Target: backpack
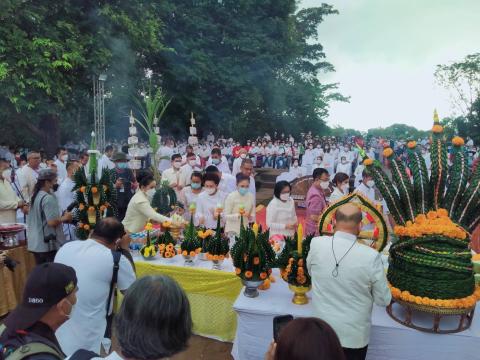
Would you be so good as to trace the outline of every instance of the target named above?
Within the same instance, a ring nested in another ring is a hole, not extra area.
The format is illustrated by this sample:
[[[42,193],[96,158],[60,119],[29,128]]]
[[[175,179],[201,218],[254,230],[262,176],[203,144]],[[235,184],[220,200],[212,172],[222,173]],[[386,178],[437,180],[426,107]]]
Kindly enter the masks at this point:
[[[65,357],[61,350],[53,343],[42,337],[33,333],[29,333],[25,335],[17,334],[16,336],[7,338],[0,343],[0,358],[7,360],[20,360],[35,355],[45,354],[52,355],[48,358],[64,359]],[[6,325],[0,325],[0,339],[6,330]]]

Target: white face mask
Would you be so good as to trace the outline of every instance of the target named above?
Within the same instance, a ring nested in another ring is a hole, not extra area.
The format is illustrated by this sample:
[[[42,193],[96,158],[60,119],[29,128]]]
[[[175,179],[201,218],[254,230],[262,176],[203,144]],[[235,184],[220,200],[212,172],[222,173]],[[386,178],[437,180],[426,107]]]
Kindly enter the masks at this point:
[[[62,161],[67,161],[68,159],[68,154],[64,154],[66,155],[62,155],[61,158]]]
[[[246,154],[242,153],[240,156],[241,159],[245,159],[246,158]]]
[[[320,159],[316,159],[315,162],[317,164],[321,164],[322,160]]]
[[[298,166],[298,162],[294,162],[293,165],[294,168],[297,168]]]
[[[345,184],[341,186],[340,189],[343,192],[341,193],[347,194],[349,190],[349,185],[347,184]]]
[[[216,189],[214,188],[205,188],[206,193],[209,195],[213,195],[216,191]]]
[[[368,181],[367,181],[366,185],[370,188],[372,188],[375,184],[374,180],[370,180]]]
[[[155,188],[150,188],[152,189],[147,190],[145,193],[147,197],[150,201],[152,200],[155,194],[156,190]]]
[[[175,169],[179,169],[181,166],[181,162],[179,161],[175,161],[174,163],[173,161],[173,166]]]
[[[189,160],[189,162],[188,162],[190,166],[194,167],[196,164],[196,160]]]
[[[290,193],[281,193],[280,196],[280,200],[285,201],[287,201],[290,197]]]
[[[321,188],[324,189],[324,190],[329,188],[329,181],[321,181],[320,184]]]

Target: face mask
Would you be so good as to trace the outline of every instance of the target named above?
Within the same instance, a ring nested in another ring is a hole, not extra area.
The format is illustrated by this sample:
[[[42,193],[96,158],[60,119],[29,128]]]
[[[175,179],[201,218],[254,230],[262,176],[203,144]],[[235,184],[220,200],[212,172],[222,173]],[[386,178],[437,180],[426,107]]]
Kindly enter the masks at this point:
[[[346,164],[348,162],[344,159],[341,160],[342,164]]]
[[[216,192],[216,188],[206,188],[205,191],[206,191],[208,195],[212,195]]]
[[[215,166],[216,165],[220,164],[220,159],[215,159],[217,158],[213,159],[212,158],[212,162]]]
[[[281,194],[280,195],[280,200],[285,201],[287,201],[290,197],[290,193],[283,193]]]
[[[57,184],[54,184],[52,188],[55,193],[58,189],[59,187],[59,184],[55,183]]]
[[[316,159],[315,162],[317,164],[321,164],[321,159]]]
[[[197,190],[201,188],[201,183],[191,183],[191,188],[195,190]]]
[[[349,185],[347,184],[345,184],[341,186],[340,189],[343,192],[341,193],[347,194],[349,189]]]
[[[297,168],[299,164],[297,163],[299,162],[294,162],[293,165],[294,168]]]
[[[6,168],[8,169],[4,170],[2,174],[3,178],[7,179],[11,179],[12,171],[10,168]]]
[[[173,166],[175,169],[179,169],[181,166],[181,162],[177,161],[175,161],[174,163],[173,161]]]
[[[320,183],[320,187],[325,190],[326,189],[330,188],[329,187],[329,181],[321,181]]]
[[[64,155],[62,156],[61,157],[62,162],[63,161],[67,161],[68,159],[68,155]]]
[[[73,312],[75,308],[75,305],[74,305],[69,301],[66,299],[65,299],[68,304],[70,305],[71,309],[70,308],[70,313],[68,314],[65,313],[64,315],[69,319],[70,319]]]
[[[188,162],[190,166],[194,167],[196,164],[196,160],[189,160]]]
[[[121,162],[117,164],[117,167],[120,169],[127,169],[128,167],[128,163],[124,162]]]
[[[243,188],[238,188],[238,191],[241,196],[245,196],[248,192],[248,188],[245,188],[241,187]]]
[[[241,159],[245,159],[246,158],[246,154],[243,154],[243,152],[240,156]]]
[[[374,180],[370,180],[368,181],[367,181],[366,185],[370,188],[372,188],[375,184]]]
[[[152,200],[155,194],[156,190],[155,188],[150,188],[152,189],[147,190],[145,193],[147,197],[150,201]]]

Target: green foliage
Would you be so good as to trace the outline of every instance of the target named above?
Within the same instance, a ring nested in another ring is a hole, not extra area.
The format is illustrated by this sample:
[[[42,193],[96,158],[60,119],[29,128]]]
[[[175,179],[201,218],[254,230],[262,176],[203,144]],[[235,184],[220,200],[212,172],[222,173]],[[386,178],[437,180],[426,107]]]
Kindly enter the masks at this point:
[[[431,203],[434,210],[436,210],[441,207],[443,200],[448,169],[447,164],[447,151],[446,146],[443,140],[443,134],[437,134],[433,133],[430,152],[431,156],[431,174],[430,178],[431,198]]]
[[[207,248],[207,252],[211,255],[226,255],[229,250],[229,241],[228,237],[225,237],[222,229],[220,223],[220,215],[217,219],[217,224],[216,231],[214,236],[208,243]]]
[[[193,214],[189,223],[189,224],[185,230],[184,231],[184,238],[181,244],[181,250],[183,251],[187,251],[188,254],[192,253],[190,252],[195,252],[200,249],[201,245],[197,236],[197,234],[193,221]]]
[[[414,193],[415,202],[417,210],[417,214],[423,213],[424,214],[428,212],[431,207],[431,203],[429,179],[428,172],[426,165],[425,160],[419,153],[417,148],[413,149],[407,149],[407,154],[409,161],[409,165],[412,172],[413,179]]]
[[[154,195],[152,202],[152,207],[159,213],[163,215],[167,216],[174,210],[177,203],[177,197],[175,191],[169,186],[167,182],[162,182],[157,190]]]
[[[417,214],[415,205],[413,188],[408,175],[407,174],[405,167],[402,161],[397,159],[394,153],[390,159],[390,166],[392,173],[392,177],[398,191],[400,198],[404,211],[407,220],[414,221]]]
[[[381,138],[397,140],[398,139],[402,140],[409,139],[417,139],[427,137],[428,132],[419,130],[414,127],[403,124],[393,124],[385,128],[377,128],[369,129],[367,135],[369,137],[381,137]]]
[[[175,245],[176,243],[176,242],[173,238],[169,230],[167,228],[166,231],[158,237],[158,239],[156,243],[159,245],[162,244],[166,245],[171,244]]]
[[[467,157],[462,146],[460,147],[454,146],[454,160],[453,165],[450,169],[447,186],[448,191],[446,192],[443,204],[443,208],[447,209],[451,218],[453,218],[456,210],[460,202],[465,191],[470,174]]]

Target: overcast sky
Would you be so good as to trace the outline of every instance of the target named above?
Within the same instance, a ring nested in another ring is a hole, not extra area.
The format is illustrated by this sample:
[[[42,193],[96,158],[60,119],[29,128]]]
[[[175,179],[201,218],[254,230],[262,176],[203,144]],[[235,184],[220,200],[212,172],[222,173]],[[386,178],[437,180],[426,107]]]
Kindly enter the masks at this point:
[[[480,52],[480,0],[323,0],[333,5],[341,14],[329,16],[319,27],[319,41],[324,47],[327,58],[336,68],[336,72],[321,77],[324,82],[338,82],[341,93],[351,97],[350,103],[335,103],[331,105],[328,124],[363,130],[380,126],[384,127],[396,123],[405,123],[425,130],[431,126],[433,109],[437,107],[440,117],[453,114],[448,93],[435,84],[433,74],[437,64],[443,64],[462,59],[465,55]],[[323,1],[317,0],[301,0],[301,7],[318,6]]]

